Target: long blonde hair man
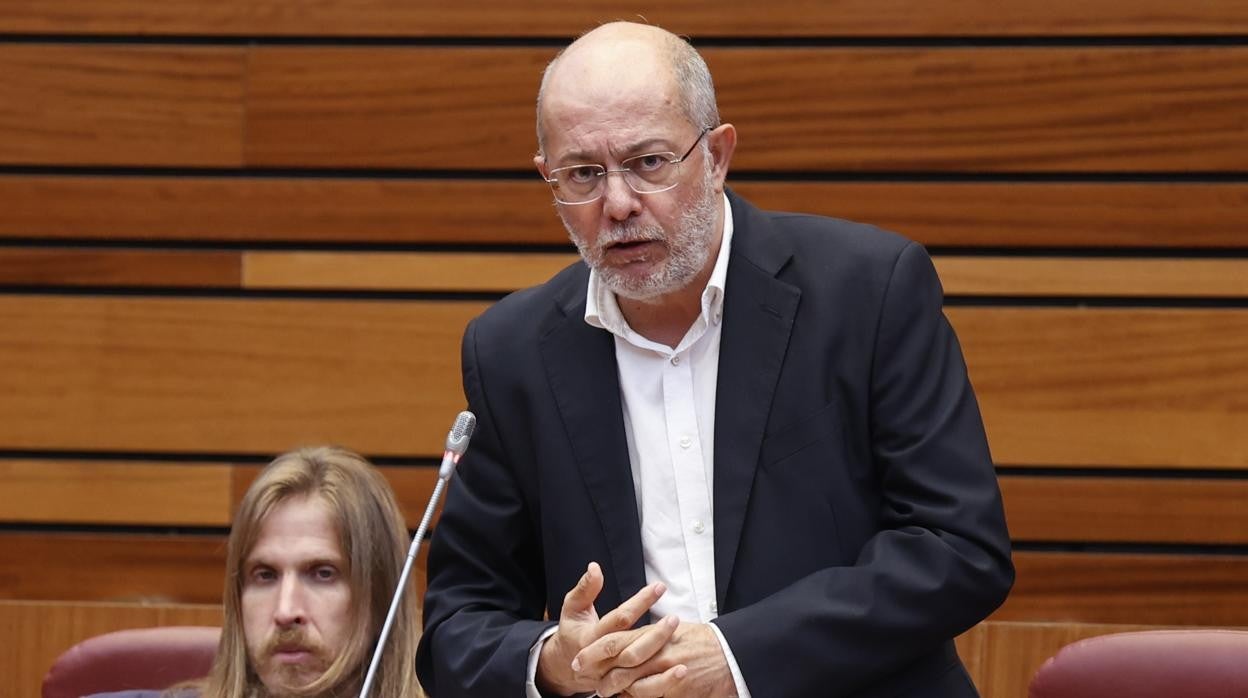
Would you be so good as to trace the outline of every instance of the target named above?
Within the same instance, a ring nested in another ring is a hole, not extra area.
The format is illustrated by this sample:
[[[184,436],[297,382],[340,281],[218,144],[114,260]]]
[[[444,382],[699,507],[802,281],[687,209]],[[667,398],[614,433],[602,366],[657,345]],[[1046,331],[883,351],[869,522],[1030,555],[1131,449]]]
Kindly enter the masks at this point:
[[[393,493],[382,475],[360,456],[341,448],[321,447],[291,452],[278,457],[260,473],[245,495],[237,511],[229,539],[224,597],[224,625],[216,658],[201,691],[202,698],[256,698],[275,695],[306,696],[355,696],[358,692],[392,596],[408,548],[407,529]],[[282,525],[296,537],[305,535],[308,518],[282,523],[289,512],[306,510],[314,517],[328,512],[327,538],[336,538],[338,558],[331,554],[330,565],[319,559],[293,559],[294,576],[308,579],[289,583],[310,585],[314,597],[320,585],[339,580],[339,645],[324,654],[312,679],[272,686],[266,662],[285,651],[284,659],[274,660],[281,671],[300,662],[299,642],[285,629],[251,632],[268,622],[247,598],[255,587],[275,598],[286,591],[265,591],[265,585],[281,584],[291,539],[282,537]],[[398,612],[378,672],[373,695],[382,698],[407,698],[421,693],[413,671],[418,629],[415,593],[408,592]],[[262,536],[274,537],[276,545],[267,545]],[[276,637],[248,637],[274,632]]]

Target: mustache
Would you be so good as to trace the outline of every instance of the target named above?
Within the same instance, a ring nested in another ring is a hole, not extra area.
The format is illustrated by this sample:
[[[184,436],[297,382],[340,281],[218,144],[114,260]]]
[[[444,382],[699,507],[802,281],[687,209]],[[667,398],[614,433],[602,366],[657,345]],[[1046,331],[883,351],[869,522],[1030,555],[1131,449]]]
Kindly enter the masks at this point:
[[[602,249],[618,243],[632,243],[650,241],[662,241],[666,239],[663,231],[659,226],[641,224],[634,222],[623,222],[603,229],[597,240],[598,247]]]
[[[265,659],[272,659],[279,651],[288,650],[296,648],[308,652],[318,659],[328,662],[328,650],[321,644],[309,637],[305,631],[299,627],[281,629],[267,640],[261,649],[260,656]]]

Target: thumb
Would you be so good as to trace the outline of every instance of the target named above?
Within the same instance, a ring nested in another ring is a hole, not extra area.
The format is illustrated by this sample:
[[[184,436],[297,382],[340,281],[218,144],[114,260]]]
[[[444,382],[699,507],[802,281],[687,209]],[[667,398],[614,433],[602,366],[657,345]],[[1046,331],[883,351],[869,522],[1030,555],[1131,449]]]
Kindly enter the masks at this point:
[[[604,580],[600,565],[596,562],[589,562],[586,571],[571,590],[565,596],[561,614],[565,616],[572,614],[582,614],[592,609],[593,604],[603,587]]]

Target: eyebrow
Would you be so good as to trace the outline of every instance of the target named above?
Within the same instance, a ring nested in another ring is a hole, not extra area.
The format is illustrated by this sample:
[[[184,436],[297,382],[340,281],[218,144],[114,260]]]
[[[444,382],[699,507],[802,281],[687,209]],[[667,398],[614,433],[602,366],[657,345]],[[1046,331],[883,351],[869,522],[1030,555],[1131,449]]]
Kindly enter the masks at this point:
[[[299,562],[302,568],[309,568],[326,565],[332,566],[342,569],[345,567],[345,559],[341,557],[331,556],[322,556]],[[246,558],[243,563],[242,568],[247,570],[257,566],[263,566],[272,568],[280,566],[263,557],[253,555]]]

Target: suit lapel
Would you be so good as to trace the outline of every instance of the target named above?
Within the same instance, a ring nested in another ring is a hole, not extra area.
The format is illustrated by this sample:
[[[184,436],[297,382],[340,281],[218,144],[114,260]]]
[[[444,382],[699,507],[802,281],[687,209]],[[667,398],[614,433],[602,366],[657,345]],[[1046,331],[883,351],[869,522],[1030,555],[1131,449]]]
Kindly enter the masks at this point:
[[[570,285],[559,302],[563,315],[541,341],[541,351],[551,389],[571,443],[574,457],[596,511],[610,551],[612,570],[606,570],[608,583],[614,582],[618,589],[620,601],[628,598],[645,584],[640,528],[625,434],[613,338],[609,333],[584,323],[585,283]]]
[[[800,289],[774,278],[792,255],[785,239],[776,236],[764,214],[730,192],[734,221],[732,248],[727,276],[716,395],[714,450],[714,483],[715,577],[719,607],[723,611],[738,548],[767,421],[800,297]]]

